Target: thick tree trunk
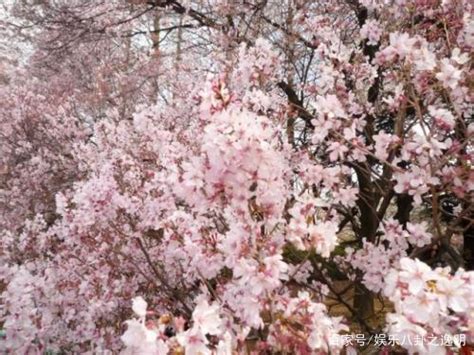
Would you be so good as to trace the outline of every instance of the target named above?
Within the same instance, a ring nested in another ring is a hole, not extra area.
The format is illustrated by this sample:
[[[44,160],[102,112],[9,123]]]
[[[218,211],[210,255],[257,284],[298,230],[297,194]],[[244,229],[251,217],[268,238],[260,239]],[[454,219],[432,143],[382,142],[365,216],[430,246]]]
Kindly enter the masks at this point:
[[[357,318],[364,320],[370,317],[374,314],[374,297],[372,293],[363,286],[361,282],[357,282],[355,286],[354,293],[354,297],[353,306],[356,312]]]
[[[152,46],[152,50],[151,55],[155,57],[159,56],[160,44],[160,16],[158,12],[154,17],[153,20],[153,31],[155,31],[151,33]],[[153,88],[153,95],[157,96],[156,97],[156,100],[158,100],[159,86],[158,77],[157,77],[153,80],[152,84]]]
[[[469,271],[474,269],[474,226],[471,225],[470,227],[466,229],[463,233],[463,256],[465,264],[465,269]]]
[[[394,215],[394,219],[398,221],[401,225],[405,227],[406,225],[410,220],[410,214],[413,208],[413,199],[410,195],[406,194],[401,194],[396,196],[397,213]]]

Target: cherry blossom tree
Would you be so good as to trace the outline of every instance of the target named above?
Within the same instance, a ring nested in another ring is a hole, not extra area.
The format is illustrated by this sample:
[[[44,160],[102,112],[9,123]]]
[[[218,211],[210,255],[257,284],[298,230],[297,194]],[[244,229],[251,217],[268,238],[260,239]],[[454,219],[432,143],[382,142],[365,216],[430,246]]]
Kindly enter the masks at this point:
[[[5,353],[244,354],[318,354],[362,352],[375,345],[384,353],[402,350],[409,353],[442,354],[467,351],[474,341],[473,205],[473,66],[474,23],[471,3],[461,0],[433,1],[408,0],[386,1],[355,0],[215,1],[136,0],[92,1],[17,1],[7,2],[1,24],[12,47],[24,42],[26,47],[7,54],[0,81],[1,169],[1,322],[4,333],[0,347]],[[351,334],[361,335],[365,341],[351,341]]]

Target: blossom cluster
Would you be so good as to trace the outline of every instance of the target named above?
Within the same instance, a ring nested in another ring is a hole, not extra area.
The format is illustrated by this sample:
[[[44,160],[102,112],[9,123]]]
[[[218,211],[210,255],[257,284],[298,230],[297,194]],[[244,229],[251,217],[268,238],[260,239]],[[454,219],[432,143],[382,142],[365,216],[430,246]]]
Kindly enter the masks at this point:
[[[435,342],[423,342],[415,341],[415,338],[430,337],[440,339],[447,335],[459,340],[455,335],[462,332],[468,334],[467,342],[471,341],[473,326],[473,288],[472,273],[460,269],[453,274],[449,268],[440,268],[432,269],[424,263],[416,259],[402,258],[400,262],[400,267],[390,271],[386,278],[386,286],[383,293],[394,303],[395,313],[387,314],[387,327],[389,332],[399,337],[408,337],[411,341],[406,343],[404,347],[411,352],[442,354],[446,354],[446,348]],[[461,343],[453,345],[460,347]]]

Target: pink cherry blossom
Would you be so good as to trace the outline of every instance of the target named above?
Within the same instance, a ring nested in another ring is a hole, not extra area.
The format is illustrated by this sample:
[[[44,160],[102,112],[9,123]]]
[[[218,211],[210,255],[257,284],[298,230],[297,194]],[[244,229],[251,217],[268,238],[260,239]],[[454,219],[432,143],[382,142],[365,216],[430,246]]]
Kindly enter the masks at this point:
[[[147,304],[144,299],[140,296],[138,296],[132,300],[132,309],[136,315],[142,318],[146,316],[147,308]]]
[[[219,316],[219,307],[217,304],[209,305],[206,300],[203,300],[196,305],[193,314],[193,319],[194,323],[193,327],[199,329],[204,334],[216,335],[221,333],[221,320]]]
[[[442,82],[443,86],[447,89],[455,89],[458,83],[461,78],[462,71],[459,70],[454,66],[450,63],[448,59],[443,59],[441,62],[441,66],[440,73],[436,74],[436,78]]]
[[[401,270],[400,275],[400,280],[408,284],[409,291],[415,295],[422,291],[425,286],[427,282],[434,279],[434,275],[431,269],[427,265],[423,263],[418,260],[414,260],[407,258],[405,258],[400,261]]]
[[[419,224],[407,223],[406,227],[408,232],[408,239],[410,243],[419,247],[421,247],[427,244],[429,244],[432,238],[432,235],[426,231],[427,226],[427,222],[423,222]]]
[[[447,110],[442,108],[438,108],[438,109],[432,106],[428,106],[428,110],[430,114],[434,119],[435,123],[442,129],[447,130],[452,130],[454,127],[455,123],[455,119],[453,115],[450,111]]]
[[[380,38],[382,34],[382,30],[380,27],[380,23],[375,20],[369,20],[362,26],[361,31],[361,36],[368,39],[368,44],[371,45],[376,45],[380,39]]]

